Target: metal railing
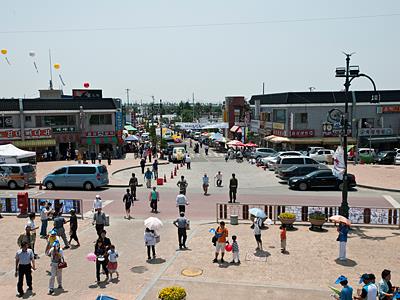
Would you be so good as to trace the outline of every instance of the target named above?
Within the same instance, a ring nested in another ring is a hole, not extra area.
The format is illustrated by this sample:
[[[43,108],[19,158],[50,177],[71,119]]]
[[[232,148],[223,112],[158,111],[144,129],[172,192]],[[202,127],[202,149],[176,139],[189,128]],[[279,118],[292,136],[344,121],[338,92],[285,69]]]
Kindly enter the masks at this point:
[[[234,203],[216,203],[216,219],[218,223],[221,220],[228,220],[231,215],[237,215],[239,220],[250,220],[250,216],[249,209],[254,208],[261,208],[274,223],[279,222],[278,214],[285,212],[289,212],[294,214],[296,218],[296,222],[309,222],[309,214],[318,211],[324,213],[326,217],[326,222],[329,222],[329,217],[339,214],[339,206],[332,206],[328,205],[320,206],[294,205],[283,205],[261,204],[242,203],[238,204]],[[400,227],[400,209],[392,207],[381,207],[377,208],[361,207],[350,207],[349,214],[349,218],[353,224],[370,225],[396,225]]]

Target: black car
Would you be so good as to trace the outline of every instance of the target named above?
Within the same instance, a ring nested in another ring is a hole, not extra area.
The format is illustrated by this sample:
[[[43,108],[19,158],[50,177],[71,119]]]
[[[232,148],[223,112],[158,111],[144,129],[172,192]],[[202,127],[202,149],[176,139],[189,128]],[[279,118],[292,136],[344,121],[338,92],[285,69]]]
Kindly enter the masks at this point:
[[[380,151],[374,161],[375,163],[380,164],[394,164],[396,155],[398,153],[395,151]]]
[[[338,178],[334,176],[331,170],[318,170],[320,171],[315,171],[304,176],[295,177],[289,178],[289,188],[302,190],[302,191],[313,188],[334,188],[342,190],[343,188],[343,181]],[[348,187],[352,188],[356,186],[355,176],[351,174],[348,174]]]
[[[293,166],[286,169],[280,170],[279,170],[277,175],[276,176],[280,179],[284,181],[288,181],[291,177],[299,176],[303,176],[315,171],[322,169],[318,166],[312,166],[306,165],[308,166]]]

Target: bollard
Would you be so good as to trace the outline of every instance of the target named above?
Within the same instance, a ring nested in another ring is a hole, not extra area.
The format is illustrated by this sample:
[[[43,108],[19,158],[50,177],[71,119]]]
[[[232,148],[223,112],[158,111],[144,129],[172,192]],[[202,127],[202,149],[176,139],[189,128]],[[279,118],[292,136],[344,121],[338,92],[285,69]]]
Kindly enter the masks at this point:
[[[167,181],[165,173],[164,175],[164,180],[163,178],[165,184]]]
[[[39,190],[42,190],[42,182],[40,180],[39,185]]]
[[[176,164],[176,169],[179,170],[179,164]]]
[[[175,177],[173,175],[173,171],[171,171],[170,179],[173,179]]]
[[[174,176],[177,176],[177,169],[175,167],[174,172]]]

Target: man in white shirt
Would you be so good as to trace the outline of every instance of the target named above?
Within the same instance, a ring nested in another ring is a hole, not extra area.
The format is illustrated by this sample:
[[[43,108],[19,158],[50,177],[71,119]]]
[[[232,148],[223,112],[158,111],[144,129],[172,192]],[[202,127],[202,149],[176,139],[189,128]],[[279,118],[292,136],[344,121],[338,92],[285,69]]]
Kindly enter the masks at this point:
[[[189,154],[190,153],[186,153],[185,160],[186,165],[188,170],[191,169],[191,158]]]
[[[183,212],[184,214],[185,212],[185,206],[189,204],[185,195],[181,193],[176,197],[176,205],[179,209],[179,213]]]
[[[214,177],[215,180],[216,178],[216,185],[217,187],[221,187],[222,185],[222,174],[219,170],[218,172]]]
[[[98,209],[102,209],[102,201],[100,196],[98,195],[96,195],[96,197],[93,203],[93,210],[95,213]]]

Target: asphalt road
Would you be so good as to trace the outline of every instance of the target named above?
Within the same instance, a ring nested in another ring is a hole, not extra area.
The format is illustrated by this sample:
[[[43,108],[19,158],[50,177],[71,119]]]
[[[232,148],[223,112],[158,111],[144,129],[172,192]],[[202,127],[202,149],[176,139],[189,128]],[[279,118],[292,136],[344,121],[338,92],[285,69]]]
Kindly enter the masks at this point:
[[[273,172],[259,168],[246,162],[238,163],[233,160],[225,162],[223,154],[209,151],[209,156],[205,156],[203,148],[200,154],[191,153],[192,157],[192,169],[187,171],[186,167],[178,169],[178,176],[171,180],[169,175],[174,165],[160,166],[159,175],[167,175],[167,184],[157,187],[161,199],[159,205],[160,217],[167,218],[174,218],[177,214],[177,209],[175,205],[175,198],[178,192],[176,183],[181,175],[185,176],[189,184],[187,196],[190,203],[187,210],[192,219],[210,220],[215,218],[216,208],[215,203],[229,201],[227,184],[233,172],[239,180],[238,201],[242,203],[284,204],[321,205],[341,205],[341,191],[319,190],[305,191],[289,190],[287,184],[280,183]],[[30,196],[42,197],[75,198],[84,199],[84,211],[90,211],[94,197],[99,194],[105,202],[105,210],[108,214],[120,216],[124,215],[124,206],[121,200],[126,188],[107,188],[96,191],[64,190],[49,191],[33,188],[29,190]],[[400,202],[400,195],[396,193],[384,192],[359,188],[349,192],[349,206],[378,207],[392,207],[392,205]],[[137,193],[139,201],[135,202],[133,209],[133,215],[137,217],[146,217],[150,215],[150,208],[148,204],[148,198],[149,190],[142,186]],[[139,178],[139,182],[144,183],[139,169],[122,171],[114,175],[128,182],[132,172],[136,173]],[[202,189],[202,176],[206,173],[210,178],[209,196],[204,196]],[[214,183],[214,176],[220,170],[223,175],[223,187],[216,187]],[[14,191],[1,190],[0,195],[15,195]]]

